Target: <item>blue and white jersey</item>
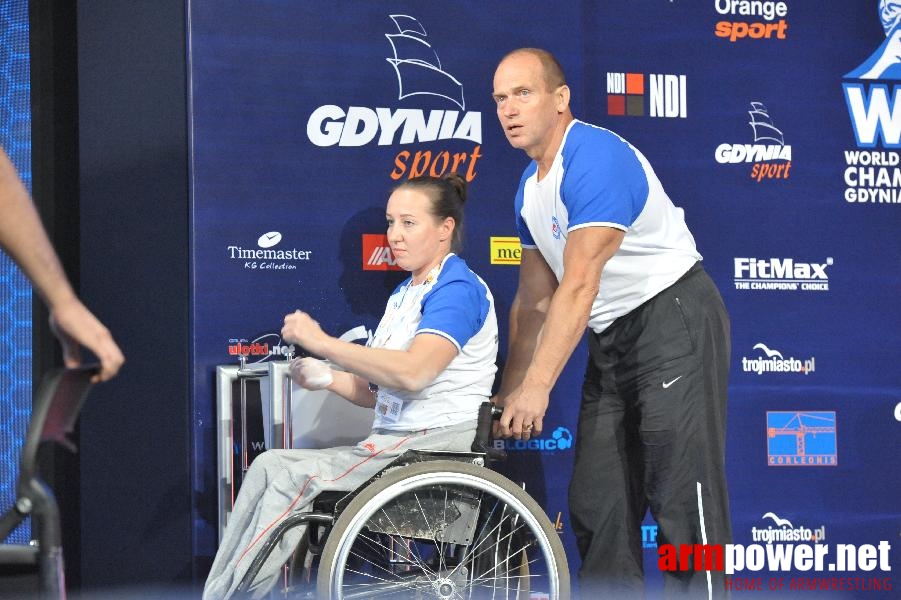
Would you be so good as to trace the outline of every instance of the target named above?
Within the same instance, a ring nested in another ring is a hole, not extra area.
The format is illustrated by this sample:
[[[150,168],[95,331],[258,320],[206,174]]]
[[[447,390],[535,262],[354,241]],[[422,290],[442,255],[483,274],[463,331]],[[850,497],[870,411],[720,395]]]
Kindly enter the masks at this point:
[[[448,366],[425,389],[415,393],[381,387],[378,393],[401,401],[387,404],[400,408],[400,415],[382,415],[377,409],[373,427],[405,431],[448,426],[476,419],[480,404],[490,397],[496,371],[496,359],[498,348],[498,327],[493,297],[486,283],[469,269],[464,260],[451,253],[427,277],[421,285],[412,285],[412,276],[400,284],[390,296],[386,310],[374,335],[371,346],[406,351],[416,335],[426,334],[441,335],[453,344],[459,352]]]
[[[518,233],[523,247],[539,250],[560,282],[564,273],[563,253],[568,233],[580,228],[604,226],[626,231],[621,247],[603,268],[599,293],[593,304],[588,325],[595,332],[603,331],[617,318],[626,314],[678,280],[701,256],[697,251],[693,237],[685,224],[683,210],[674,206],[645,157],[625,140],[609,130],[575,120],[569,126],[550,170],[539,182],[537,178],[537,164],[533,161],[524,172],[515,200]]]

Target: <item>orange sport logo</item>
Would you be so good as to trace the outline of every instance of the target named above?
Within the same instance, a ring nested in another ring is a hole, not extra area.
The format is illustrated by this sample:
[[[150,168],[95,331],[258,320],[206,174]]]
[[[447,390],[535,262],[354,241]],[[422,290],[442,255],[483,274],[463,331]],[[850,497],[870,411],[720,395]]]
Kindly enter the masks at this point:
[[[716,23],[714,32],[717,37],[728,39],[730,43],[747,38],[756,40],[767,39],[785,40],[787,38],[788,22],[784,17],[788,14],[788,8],[785,2],[777,1],[715,0],[714,4],[717,13],[725,16],[758,18],[764,21],[730,20],[724,20]]]

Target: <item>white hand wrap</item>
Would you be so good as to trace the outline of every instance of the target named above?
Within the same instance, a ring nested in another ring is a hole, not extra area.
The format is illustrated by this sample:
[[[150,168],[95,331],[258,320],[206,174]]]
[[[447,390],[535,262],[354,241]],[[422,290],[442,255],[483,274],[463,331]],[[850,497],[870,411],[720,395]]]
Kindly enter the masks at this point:
[[[312,390],[324,389],[333,382],[333,378],[330,366],[327,362],[309,357],[303,358],[296,358],[291,361],[290,368],[290,373],[292,380],[307,389]]]

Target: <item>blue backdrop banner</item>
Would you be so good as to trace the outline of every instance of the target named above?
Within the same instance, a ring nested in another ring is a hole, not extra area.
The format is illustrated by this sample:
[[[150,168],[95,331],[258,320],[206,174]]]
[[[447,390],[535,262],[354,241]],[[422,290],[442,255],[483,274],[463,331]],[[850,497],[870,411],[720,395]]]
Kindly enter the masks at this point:
[[[724,296],[733,324],[727,461],[735,542],[773,544],[796,530],[811,544],[899,544],[901,481],[898,474],[901,331],[901,83],[896,2],[615,0],[551,3],[284,1],[192,0],[189,4],[189,51],[192,208],[194,485],[196,555],[210,558],[216,548],[215,367],[245,356],[251,362],[280,359],[291,350],[278,336],[284,315],[299,308],[310,313],[333,335],[376,327],[389,292],[402,278],[384,241],[384,205],[393,186],[411,176],[459,171],[470,182],[464,257],[494,291],[501,323],[502,367],[506,345],[507,314],[517,281],[519,250],[513,215],[513,196],[528,159],[504,140],[491,95],[494,68],[505,52],[528,45],[553,51],[566,70],[575,116],[620,133],[647,156],[676,205],[682,207],[708,270]],[[584,343],[575,352],[553,393],[543,435],[527,443],[505,442],[510,458],[502,469],[540,501],[563,539],[574,574],[580,563],[569,524],[566,491],[571,470],[585,352]],[[656,526],[649,514],[641,531],[649,577],[658,580]],[[891,577],[891,572],[860,570],[849,577]],[[892,571],[901,569],[901,550],[890,549]],[[759,571],[764,580],[797,574]]]

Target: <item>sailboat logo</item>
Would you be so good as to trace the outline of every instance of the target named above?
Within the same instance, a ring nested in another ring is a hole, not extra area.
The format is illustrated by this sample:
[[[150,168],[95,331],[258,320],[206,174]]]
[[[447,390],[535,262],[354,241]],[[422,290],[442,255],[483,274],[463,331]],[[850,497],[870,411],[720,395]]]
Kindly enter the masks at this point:
[[[394,14],[388,16],[393,22],[397,31],[385,34],[392,48],[393,56],[385,58],[394,67],[398,83],[398,101],[416,95],[430,95],[444,98],[456,104],[462,110],[466,110],[462,84],[452,75],[443,69],[439,56],[427,40],[428,35],[423,25],[415,18],[408,15]]]
[[[749,113],[751,120],[749,123],[753,130],[755,143],[762,142],[774,142],[784,147],[784,139],[782,131],[775,126],[764,104],[760,102],[750,102],[751,109]]]

